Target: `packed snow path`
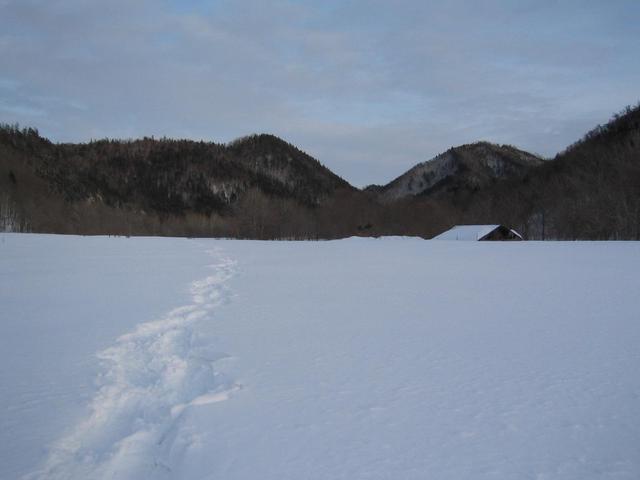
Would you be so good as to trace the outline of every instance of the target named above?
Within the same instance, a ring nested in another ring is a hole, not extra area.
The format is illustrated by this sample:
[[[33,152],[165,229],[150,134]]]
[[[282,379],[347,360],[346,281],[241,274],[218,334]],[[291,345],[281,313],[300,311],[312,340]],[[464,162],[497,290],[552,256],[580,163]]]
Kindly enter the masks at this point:
[[[90,406],[91,414],[72,431],[54,444],[44,470],[29,477],[41,479],[77,479],[160,478],[171,472],[171,465],[178,462],[184,449],[193,439],[178,427],[184,411],[189,407],[213,403],[226,399],[241,387],[215,370],[215,362],[228,356],[200,344],[192,325],[211,317],[213,310],[229,297],[224,283],[233,275],[233,261],[224,257],[218,249],[210,252],[218,263],[210,265],[215,273],[192,283],[191,290],[193,303],[170,311],[163,319],[142,323],[132,332],[121,336],[115,345],[97,354],[104,364],[104,372],[99,379],[100,387]]]
[[[241,388],[216,368],[230,357],[210,339],[198,333],[197,324],[219,319],[214,310],[228,301],[229,291],[225,284],[234,272],[234,262],[224,256],[219,247],[181,239],[158,239],[90,238],[26,235],[2,235],[0,246],[0,301],[3,313],[0,325],[0,385],[0,479],[161,478],[167,475],[182,450],[192,440],[189,433],[179,428],[188,409],[225,400]],[[189,285],[184,281],[196,275],[207,275]],[[175,309],[187,297],[191,303]]]
[[[353,239],[331,242],[266,242],[160,239],[93,239],[11,235],[0,254],[0,300],[4,307],[0,333],[0,478],[14,479],[40,468],[34,478],[263,480],[408,479],[640,479],[640,279],[640,242],[524,242],[502,243],[427,242],[415,239]],[[214,269],[203,270],[211,248],[220,248]],[[92,378],[101,371],[98,388],[77,379]],[[190,302],[181,297],[181,285],[191,284]],[[102,366],[90,362],[100,350]],[[214,277],[194,285],[192,279]]]

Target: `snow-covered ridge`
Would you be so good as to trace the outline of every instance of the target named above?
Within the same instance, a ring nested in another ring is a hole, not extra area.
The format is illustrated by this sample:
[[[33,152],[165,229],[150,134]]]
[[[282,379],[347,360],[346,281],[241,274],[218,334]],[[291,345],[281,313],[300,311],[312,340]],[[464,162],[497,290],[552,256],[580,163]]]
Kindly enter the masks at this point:
[[[225,257],[218,248],[208,252],[218,260],[211,267],[215,273],[191,284],[192,303],[172,310],[164,318],[140,324],[133,332],[122,335],[113,346],[98,354],[104,368],[98,380],[99,388],[91,403],[89,416],[55,443],[43,468],[25,478],[32,479],[44,479],[159,478],[171,472],[172,464],[178,460],[193,440],[189,435],[178,428],[185,410],[192,406],[208,404],[228,399],[240,386],[215,369],[215,363],[229,356],[201,344],[193,327],[197,323],[211,318],[214,310],[230,298],[225,283],[233,276],[235,262]]]

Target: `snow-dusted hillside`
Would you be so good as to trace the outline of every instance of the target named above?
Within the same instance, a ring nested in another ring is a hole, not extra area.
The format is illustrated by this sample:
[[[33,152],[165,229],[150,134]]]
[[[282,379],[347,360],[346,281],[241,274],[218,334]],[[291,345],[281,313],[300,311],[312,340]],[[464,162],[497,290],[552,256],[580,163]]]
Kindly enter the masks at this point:
[[[472,144],[462,145],[448,150],[429,160],[416,165],[386,185],[381,188],[381,198],[386,201],[392,201],[407,197],[430,193],[434,193],[439,187],[446,187],[448,182],[451,185],[470,187],[474,189],[490,184],[494,180],[500,178],[515,178],[520,177],[533,168],[542,164],[544,160],[534,155],[507,145],[497,145],[486,142],[479,142]]]
[[[371,479],[638,478],[640,474],[640,369],[639,243],[502,243],[432,242],[410,239],[353,239],[331,242],[265,242],[168,239],[91,238],[4,234],[0,238],[0,478],[66,479]]]

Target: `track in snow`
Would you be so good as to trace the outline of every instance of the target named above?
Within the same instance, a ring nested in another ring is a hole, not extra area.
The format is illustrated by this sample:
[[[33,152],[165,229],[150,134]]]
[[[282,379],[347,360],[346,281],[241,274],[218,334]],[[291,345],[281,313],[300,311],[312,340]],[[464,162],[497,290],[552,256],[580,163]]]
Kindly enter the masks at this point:
[[[30,479],[47,479],[158,478],[170,473],[194,438],[190,433],[181,431],[180,426],[185,410],[191,407],[225,400],[242,387],[213,368],[216,362],[228,356],[202,344],[193,328],[197,323],[210,318],[215,308],[227,301],[230,293],[224,284],[234,275],[235,261],[225,258],[218,249],[207,252],[216,258],[213,274],[191,284],[192,303],[172,310],[162,319],[140,324],[135,330],[120,337],[115,345],[97,354],[103,363],[103,372],[98,379],[99,388],[89,407],[90,415],[53,445],[44,468],[26,477]]]

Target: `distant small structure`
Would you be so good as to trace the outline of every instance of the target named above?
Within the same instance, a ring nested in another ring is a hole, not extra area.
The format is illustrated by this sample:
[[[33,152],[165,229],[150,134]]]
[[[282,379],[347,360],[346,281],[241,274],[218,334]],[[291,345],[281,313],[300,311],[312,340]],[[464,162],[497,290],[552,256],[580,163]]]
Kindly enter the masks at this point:
[[[517,241],[524,240],[520,234],[514,230],[502,225],[458,225],[448,230],[433,238],[433,240],[450,240],[473,241]]]

